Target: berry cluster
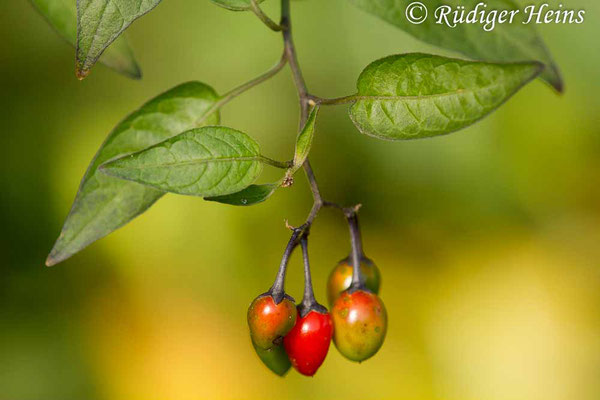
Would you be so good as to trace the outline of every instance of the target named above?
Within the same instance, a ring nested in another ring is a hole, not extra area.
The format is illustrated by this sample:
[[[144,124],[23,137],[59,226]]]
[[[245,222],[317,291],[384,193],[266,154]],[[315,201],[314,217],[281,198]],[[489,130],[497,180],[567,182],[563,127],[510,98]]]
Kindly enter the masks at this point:
[[[382,345],[386,334],[387,318],[385,307],[378,295],[380,284],[380,273],[376,265],[363,254],[356,209],[344,209],[350,229],[352,248],[351,255],[339,263],[330,274],[327,285],[327,293],[331,311],[316,301],[313,290],[308,253],[308,228],[294,228],[292,236],[285,250],[275,282],[269,291],[257,297],[248,308],[248,322],[252,343],[257,354],[264,364],[276,374],[283,376],[292,366],[303,375],[313,376],[325,360],[332,339],[340,353],[349,360],[361,362],[375,355]],[[300,243],[302,249],[304,264],[305,287],[302,301],[296,306],[294,299],[284,292],[285,275],[290,255]]]

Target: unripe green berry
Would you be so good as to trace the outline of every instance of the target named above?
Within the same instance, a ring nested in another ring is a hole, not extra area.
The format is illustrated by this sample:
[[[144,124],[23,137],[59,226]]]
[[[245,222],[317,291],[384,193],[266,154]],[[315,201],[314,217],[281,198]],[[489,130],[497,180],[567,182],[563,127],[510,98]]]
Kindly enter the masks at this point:
[[[332,306],[342,292],[348,289],[352,283],[353,267],[350,258],[346,258],[338,263],[338,264],[331,272],[328,279],[327,288],[327,295],[330,307]],[[378,294],[380,286],[381,278],[380,271],[373,261],[365,257],[362,257],[360,265],[365,281],[365,286],[373,293]]]
[[[334,328],[334,343],[342,355],[351,360],[361,362],[373,356],[381,347],[384,341],[387,329],[387,314],[383,303],[377,295],[363,290],[357,290],[351,293],[346,290],[336,301],[331,312]]]

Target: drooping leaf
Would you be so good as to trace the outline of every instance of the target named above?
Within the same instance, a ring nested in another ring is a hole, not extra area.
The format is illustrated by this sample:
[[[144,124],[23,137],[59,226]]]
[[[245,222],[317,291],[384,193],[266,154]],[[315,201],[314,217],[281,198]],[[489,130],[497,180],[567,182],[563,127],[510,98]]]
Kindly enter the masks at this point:
[[[543,64],[536,62],[501,64],[467,61],[416,53],[418,54],[393,55],[371,63],[361,74],[358,80],[358,90],[357,101],[350,107],[350,117],[359,130],[365,134],[388,140],[415,139],[445,134],[467,127],[487,115],[507,100],[524,85],[536,77],[543,70]]]
[[[260,154],[259,145],[245,133],[230,128],[219,126],[209,126],[190,130],[141,151],[104,164],[100,171],[119,178],[144,184],[166,192],[205,197],[221,196],[237,192],[247,187],[255,181],[262,171],[264,159]]]
[[[300,168],[307,158],[311,148],[315,130],[315,125],[319,107],[315,106],[310,113],[306,123],[303,128],[300,132],[297,137],[293,165],[295,169]]]
[[[83,79],[88,75],[92,67],[105,50],[133,21],[147,13],[159,4],[161,0],[77,0],[77,64],[76,68],[78,78]]]
[[[439,47],[458,52],[472,59],[493,62],[515,62],[537,60],[547,65],[541,77],[552,85],[560,93],[563,89],[563,82],[559,71],[550,53],[535,29],[535,23],[525,24],[526,16],[522,10],[515,16],[513,23],[497,24],[492,30],[485,32],[480,24],[471,24],[463,23],[451,28],[444,24],[437,24],[435,12],[440,6],[447,5],[453,10],[458,6],[464,6],[465,14],[474,9],[482,1],[478,0],[419,0],[428,8],[428,17],[422,24],[414,24],[409,21],[406,15],[407,8],[414,0],[348,0],[354,5],[385,20],[419,39]],[[518,5],[512,0],[488,0],[484,2],[487,6],[486,10],[519,10]],[[449,16],[450,22],[453,17]]]
[[[66,220],[62,231],[47,260],[47,265],[54,265],[66,259],[90,244],[122,226],[143,212],[162,196],[163,192],[146,186],[108,176],[99,172],[97,167],[109,160],[141,150],[196,126],[200,117],[211,111],[218,97],[212,88],[199,82],[189,82],[176,87],[150,101],[117,125],[100,148],[84,176],[72,208]],[[216,111],[204,119],[205,125],[218,123],[218,114]]]
[[[280,185],[278,184],[263,184],[259,185],[251,185],[244,189],[238,192],[226,195],[213,197],[206,197],[205,200],[212,201],[237,206],[248,206],[257,204],[265,201],[273,194]]]
[[[58,33],[62,37],[74,46],[76,45],[77,35],[77,11],[75,1],[71,0],[31,0],[34,6],[45,18],[48,22]],[[116,39],[112,45],[106,49],[100,58],[99,61],[107,66],[132,78],[139,79],[141,76],[141,71],[134,57],[133,53],[126,37],[123,36]]]
[[[235,11],[245,11],[251,9],[251,0],[210,0],[214,3],[222,7]],[[265,0],[257,0],[257,4],[262,2]]]

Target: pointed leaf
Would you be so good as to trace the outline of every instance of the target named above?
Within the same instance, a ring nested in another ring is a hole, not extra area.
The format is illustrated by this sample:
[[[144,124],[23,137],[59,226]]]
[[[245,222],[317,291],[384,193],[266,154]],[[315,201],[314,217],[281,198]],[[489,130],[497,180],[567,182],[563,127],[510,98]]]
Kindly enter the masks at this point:
[[[445,134],[467,127],[490,113],[541,72],[543,65],[537,62],[504,64],[497,64],[467,61],[423,54],[407,54],[390,56],[372,63],[361,74],[358,80],[358,90],[357,101],[350,107],[350,118],[362,133],[384,139],[393,140],[421,138]]]
[[[88,75],[92,67],[105,50],[133,21],[147,13],[159,4],[161,0],[77,0],[77,75],[81,80]]]
[[[101,147],[89,167],[83,179],[74,203],[58,239],[47,260],[47,265],[53,265],[64,260],[93,242],[112,232],[143,212],[162,196],[163,192],[139,184],[110,177],[97,171],[98,167],[104,162],[148,147],[196,126],[198,120],[204,116],[206,124],[218,124],[218,112],[206,116],[219,97],[211,87],[198,82],[189,82],[176,87],[150,101],[123,121],[115,128]]]
[[[296,142],[295,153],[293,163],[295,169],[300,168],[307,158],[311,148],[315,130],[315,124],[319,108],[318,106],[315,106],[310,113],[306,123],[301,132],[298,134]]]
[[[245,133],[221,126],[209,126],[188,131],[144,150],[104,164],[101,168],[103,172],[119,178],[144,184],[168,192],[205,197],[226,195],[237,192],[247,187],[255,181],[262,171],[263,161],[258,144]]]
[[[74,46],[76,45],[77,35],[77,11],[75,1],[71,0],[31,0],[35,8],[45,17],[48,22],[58,33],[62,37]],[[133,54],[125,35],[116,40],[104,53],[100,58],[100,62],[115,70],[135,79],[141,78],[141,72]]]
[[[214,3],[222,7],[235,11],[245,11],[251,9],[251,0],[210,0]],[[265,0],[257,0],[257,3],[261,3]]]
[[[223,196],[207,197],[204,200],[211,201],[237,206],[248,206],[257,204],[265,201],[273,194],[280,185],[278,184],[264,184],[260,185],[251,185],[241,191]]]
[[[436,24],[435,10],[442,5],[450,6],[453,11],[458,6],[464,6],[465,15],[476,7],[482,0],[419,0],[428,8],[428,18],[421,24],[411,24],[406,16],[406,9],[414,0],[348,0],[354,5],[392,24],[419,39],[436,46],[461,53],[471,59],[494,62],[515,62],[536,60],[544,63],[547,67],[541,76],[546,81],[553,85],[560,93],[563,89],[563,82],[559,71],[550,53],[535,29],[535,24],[524,24],[525,18],[523,11],[519,12],[512,23],[498,24],[491,31],[484,31],[482,25],[463,23],[451,28],[444,24]],[[512,0],[486,0],[487,10],[519,10],[518,5]],[[452,20],[451,16],[447,17]]]

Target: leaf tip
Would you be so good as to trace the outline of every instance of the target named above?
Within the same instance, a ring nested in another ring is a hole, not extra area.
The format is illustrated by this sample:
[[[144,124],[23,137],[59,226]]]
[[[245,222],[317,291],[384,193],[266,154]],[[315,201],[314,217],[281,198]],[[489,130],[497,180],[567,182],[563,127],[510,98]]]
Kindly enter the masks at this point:
[[[76,70],[76,73],[75,73],[78,80],[80,80],[80,81],[84,79],[89,75],[90,71],[89,69],[82,69],[78,67]]]
[[[141,69],[141,68],[137,62],[134,62],[133,68],[132,69],[129,74],[130,77],[135,80],[141,80],[143,77],[143,73]]]
[[[556,92],[560,95],[564,94],[565,89],[564,82],[560,73],[558,69],[554,66],[551,67],[554,72],[556,76],[556,79],[554,79],[549,82],[551,86],[555,89]]]
[[[557,94],[563,94],[565,89],[563,80],[562,75],[558,67],[555,63],[552,63],[544,65],[544,69],[540,72],[540,78],[552,87]]]
[[[64,244],[63,242],[64,234],[62,231],[50,252],[45,261],[45,266],[50,267],[54,266],[70,257],[73,253],[65,252],[64,249]]]
[[[558,67],[554,64],[545,64],[541,62],[537,61],[533,61],[536,67],[536,72],[534,76],[539,77],[553,89],[559,95],[564,93],[564,82],[562,76]]]
[[[46,267],[50,267],[54,266],[59,263],[65,259],[58,254],[57,253],[55,249],[52,249],[52,250],[45,260],[45,265]]]

